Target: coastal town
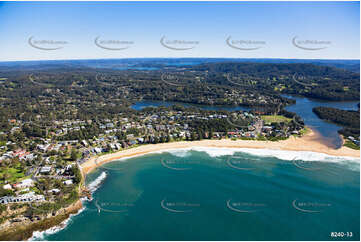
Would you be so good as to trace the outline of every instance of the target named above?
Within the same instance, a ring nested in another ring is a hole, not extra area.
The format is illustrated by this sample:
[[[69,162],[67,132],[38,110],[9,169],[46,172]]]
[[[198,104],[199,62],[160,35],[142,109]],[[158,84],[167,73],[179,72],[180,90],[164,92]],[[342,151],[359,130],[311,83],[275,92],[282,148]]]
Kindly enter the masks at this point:
[[[360,89],[360,1],[354,1],[218,1],[118,1],[20,1],[8,0],[0,3],[0,205],[0,241],[276,241],[360,241],[360,174]]]
[[[304,127],[296,123],[290,118],[275,115],[259,115],[249,112],[235,112],[228,114],[213,112],[191,111],[176,111],[171,109],[160,111],[155,108],[152,112],[147,111],[134,118],[126,114],[119,114],[118,118],[113,120],[106,119],[101,121],[87,120],[66,120],[54,122],[52,126],[44,128],[44,137],[32,136],[26,136],[23,131],[33,124],[16,120],[7,120],[11,126],[8,133],[1,132],[1,136],[9,141],[2,141],[0,157],[1,173],[1,192],[0,203],[3,207],[9,204],[38,204],[52,203],[60,199],[64,199],[69,192],[76,190],[80,180],[79,170],[78,166],[91,157],[151,143],[161,143],[186,140],[217,139],[249,139],[270,140],[284,139],[292,135],[301,135]],[[89,129],[97,130],[95,136],[76,139],[84,133],[90,133]],[[210,128],[202,129],[198,122],[208,123]],[[237,125],[235,121],[241,121],[246,125],[243,126]],[[21,136],[21,146],[15,141]],[[274,118],[274,122],[270,123],[270,117]]]
[[[209,71],[204,69],[213,70],[213,66],[205,66],[195,67],[195,71],[183,67],[167,68],[167,79],[158,71],[104,71],[104,77],[99,77],[98,72],[91,69],[56,71],[49,70],[35,75],[28,72],[18,74],[11,71],[4,71],[0,76],[9,76],[0,83],[0,231],[7,231],[4,238],[14,234],[10,229],[21,226],[34,230],[31,226],[36,220],[39,229],[51,227],[47,219],[63,221],[65,210],[82,199],[92,199],[90,190],[85,184],[85,173],[82,168],[87,162],[154,144],[178,143],[190,141],[227,141],[231,142],[246,141],[277,143],[306,135],[310,130],[298,114],[286,110],[287,106],[295,104],[295,100],[281,95],[280,90],[300,91],[310,92],[307,88],[297,86],[294,82],[288,83],[290,73],[279,74],[266,66],[259,66],[269,72],[266,77],[260,76],[256,70],[253,75],[234,75],[238,78],[231,79],[220,64],[221,70]],[[359,137],[353,123],[343,134],[348,146],[354,149],[359,149]],[[138,102],[161,102],[161,105],[150,105],[136,109]],[[341,116],[353,120],[358,118],[352,113]]]

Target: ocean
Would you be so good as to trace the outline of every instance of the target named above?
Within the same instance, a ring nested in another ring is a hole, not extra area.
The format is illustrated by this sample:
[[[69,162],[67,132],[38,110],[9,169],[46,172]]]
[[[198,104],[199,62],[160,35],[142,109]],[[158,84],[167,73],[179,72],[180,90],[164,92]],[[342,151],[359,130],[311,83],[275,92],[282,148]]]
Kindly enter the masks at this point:
[[[64,225],[47,231],[34,233],[33,240],[242,240],[360,240],[360,167],[359,159],[343,157],[335,157],[313,152],[275,151],[263,149],[241,149],[196,147],[192,149],[172,150],[116,161],[104,165],[87,176],[87,183],[93,192],[93,201],[83,201],[84,209],[66,221]]]

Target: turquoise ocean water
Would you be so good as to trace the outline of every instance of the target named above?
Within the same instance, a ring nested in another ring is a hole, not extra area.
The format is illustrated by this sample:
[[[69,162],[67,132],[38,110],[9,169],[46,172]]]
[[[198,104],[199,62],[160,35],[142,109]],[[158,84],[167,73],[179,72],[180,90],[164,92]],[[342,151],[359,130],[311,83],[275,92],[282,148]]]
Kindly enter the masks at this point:
[[[62,228],[56,228],[40,233],[36,232],[32,239],[39,240],[360,240],[360,234],[360,179],[359,160],[348,158],[338,158],[310,152],[271,151],[267,150],[199,148],[189,150],[178,150],[146,155],[125,160],[116,161],[99,168],[87,177],[87,183],[93,190],[93,201],[84,201],[84,209],[76,215],[71,217]],[[337,238],[333,237],[333,232],[339,232]]]

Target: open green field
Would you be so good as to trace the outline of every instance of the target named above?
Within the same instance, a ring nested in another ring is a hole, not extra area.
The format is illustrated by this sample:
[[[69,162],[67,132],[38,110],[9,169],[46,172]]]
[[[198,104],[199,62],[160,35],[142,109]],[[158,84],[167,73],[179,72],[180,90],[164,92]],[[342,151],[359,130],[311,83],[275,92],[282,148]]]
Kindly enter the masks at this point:
[[[288,122],[289,122],[293,119],[289,118],[279,115],[262,115],[261,117],[263,121],[267,124],[273,123]]]
[[[26,178],[24,173],[21,169],[20,166],[15,167],[17,168],[11,167],[1,167],[0,170],[0,179],[3,180],[5,179],[6,180],[10,182],[10,183],[14,183],[22,179]]]
[[[346,140],[344,144],[344,146],[351,148],[351,149],[360,150],[360,147],[351,141],[350,140]]]

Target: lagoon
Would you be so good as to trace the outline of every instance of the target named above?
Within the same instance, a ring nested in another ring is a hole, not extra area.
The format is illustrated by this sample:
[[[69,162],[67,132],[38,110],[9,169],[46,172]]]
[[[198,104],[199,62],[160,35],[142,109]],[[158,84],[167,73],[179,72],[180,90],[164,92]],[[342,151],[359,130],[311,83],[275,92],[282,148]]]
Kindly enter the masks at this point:
[[[345,110],[358,110],[358,102],[354,101],[346,102],[336,102],[324,101],[295,96],[283,95],[285,97],[296,100],[296,104],[290,105],[285,108],[288,111],[297,113],[304,121],[306,125],[310,126],[313,129],[320,134],[323,142],[332,147],[337,148],[341,147],[342,143],[342,140],[337,131],[341,129],[342,127],[338,125],[330,123],[319,118],[312,112],[312,108],[320,106],[332,107]],[[248,111],[252,109],[248,107],[238,106],[223,106],[201,105],[186,103],[175,102],[157,101],[147,101],[145,100],[137,102],[133,105],[131,107],[136,110],[141,110],[147,107],[158,107],[163,106],[168,107],[174,105],[180,105],[186,107],[194,107],[199,108],[203,110],[211,110],[238,111]]]

